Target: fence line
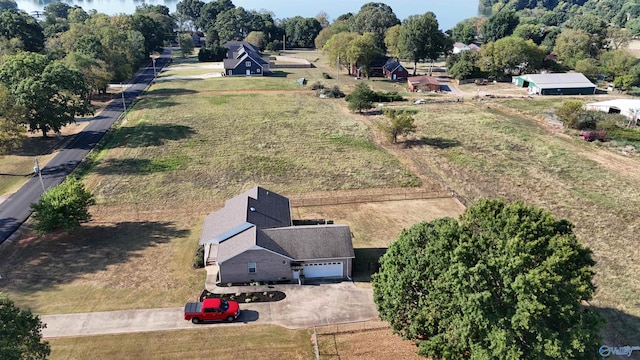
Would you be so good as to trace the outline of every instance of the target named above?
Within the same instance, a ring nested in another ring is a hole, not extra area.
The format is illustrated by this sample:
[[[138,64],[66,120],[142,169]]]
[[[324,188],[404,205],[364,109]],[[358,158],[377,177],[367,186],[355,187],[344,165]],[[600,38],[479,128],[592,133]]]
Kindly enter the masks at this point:
[[[320,360],[319,348],[318,344],[318,340],[317,335],[316,326],[314,326],[313,339],[314,344],[314,348],[316,360]]]
[[[393,201],[448,198],[452,197],[452,193],[444,190],[418,189],[419,190],[379,189],[381,190],[364,192],[350,191],[342,193],[338,192],[300,196],[294,196],[290,197],[290,203],[292,207],[302,207],[364,203]]]

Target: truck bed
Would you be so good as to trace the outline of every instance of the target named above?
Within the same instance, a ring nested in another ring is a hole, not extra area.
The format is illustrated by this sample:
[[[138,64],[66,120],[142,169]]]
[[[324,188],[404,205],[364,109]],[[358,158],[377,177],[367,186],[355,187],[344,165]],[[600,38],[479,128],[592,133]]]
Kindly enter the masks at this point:
[[[202,310],[203,303],[201,302],[190,302],[185,305],[184,311],[185,315],[188,314],[200,314]]]

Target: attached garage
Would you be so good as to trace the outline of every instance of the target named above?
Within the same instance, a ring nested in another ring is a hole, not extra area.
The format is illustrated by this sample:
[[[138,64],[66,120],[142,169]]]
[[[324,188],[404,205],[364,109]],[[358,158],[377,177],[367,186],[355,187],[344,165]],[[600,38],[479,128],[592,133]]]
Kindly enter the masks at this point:
[[[305,277],[308,278],[340,277],[343,277],[343,262],[317,262],[313,263],[305,263],[303,271]]]
[[[552,95],[588,95],[595,94],[596,90],[596,85],[591,82],[581,73],[549,73],[547,74],[528,74],[519,76],[512,79],[513,84],[522,87],[527,87],[529,94]]]

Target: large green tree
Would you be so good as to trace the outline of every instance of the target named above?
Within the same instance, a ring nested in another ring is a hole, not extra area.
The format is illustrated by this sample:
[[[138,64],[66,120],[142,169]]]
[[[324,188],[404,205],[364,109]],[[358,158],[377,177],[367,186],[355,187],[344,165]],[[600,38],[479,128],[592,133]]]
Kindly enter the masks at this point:
[[[42,27],[37,20],[21,10],[9,9],[4,11],[0,12],[0,37],[9,40],[16,38],[21,41],[23,51],[40,52],[44,50],[45,39]],[[2,49],[0,49],[0,54],[2,53]]]
[[[91,219],[91,215],[88,210],[89,206],[95,204],[95,200],[92,194],[86,189],[81,181],[73,177],[69,177],[59,185],[46,190],[38,203],[31,204],[31,208],[34,210],[33,217],[36,223],[35,228],[38,233],[45,233],[61,229],[71,231],[80,227],[81,223],[87,222]]]
[[[299,16],[294,17],[283,21],[280,25],[285,30],[286,38],[286,47],[314,48],[314,41],[322,29],[322,26],[318,20],[314,18],[306,18]]]
[[[352,41],[359,37],[358,33],[348,32],[341,32],[332,36],[326,43],[323,48],[323,51],[329,55],[329,63],[333,66],[339,63],[339,66],[346,66],[350,75],[351,75],[351,64],[349,60],[348,52]]]
[[[384,38],[386,30],[393,26],[401,23],[393,11],[391,7],[383,3],[375,2],[370,2],[363,5],[358,13],[351,17],[350,22],[350,30],[362,34],[369,32],[374,34],[375,43],[377,47],[385,50]]]
[[[452,45],[443,32],[438,29],[439,25],[434,13],[428,12],[423,15],[412,15],[404,21],[400,30],[399,38],[400,46],[403,50],[402,52],[409,60],[413,61],[414,65],[413,73],[416,74],[417,62],[423,60],[429,60],[434,61],[442,54],[447,52]]]
[[[482,29],[483,40],[486,42],[492,42],[512,34],[519,23],[519,16],[512,10],[502,10],[490,18],[484,25]]]
[[[477,30],[475,26],[473,18],[461,21],[454,26],[451,30],[451,37],[453,41],[458,42],[465,44],[469,44],[475,41],[477,34]]]
[[[46,359],[50,353],[50,347],[48,342],[43,342],[41,331],[46,325],[42,323],[38,316],[32,314],[30,310],[23,310],[17,307],[9,297],[0,292],[0,359],[7,360],[33,360]]]
[[[421,355],[436,359],[597,359],[602,319],[583,303],[592,297],[595,287],[592,282],[594,262],[590,250],[584,247],[572,232],[573,225],[565,220],[558,220],[549,212],[517,202],[483,199],[467,209],[459,219],[445,218],[417,224],[403,231],[381,259],[380,270],[373,278],[374,299],[381,318],[390,323],[394,331],[404,338],[416,341]]]
[[[366,74],[367,78],[371,75],[371,66],[376,57],[381,56],[382,52],[375,44],[375,35],[371,33],[366,33],[357,37],[352,41],[350,43],[347,52],[347,59],[350,64],[355,64]]]
[[[22,107],[17,104],[15,99],[4,86],[0,86],[0,156],[8,153],[21,142],[24,137],[25,128],[21,125],[24,114]]]
[[[505,72],[520,74],[523,70],[532,71],[536,71],[541,67],[545,56],[544,50],[538,46],[531,40],[526,41],[519,37],[515,36],[509,36],[493,42],[483,45],[481,51],[480,68],[498,78],[502,77]]]
[[[582,30],[564,29],[557,37],[555,41],[555,45],[552,51],[558,56],[558,60],[570,68],[574,68],[577,61],[589,57],[591,53],[590,49],[593,45],[589,34]]]
[[[89,106],[89,89],[81,72],[73,70],[60,61],[52,61],[44,55],[28,52],[25,52],[10,56],[6,56],[0,66],[0,84],[4,85],[26,111],[25,120],[31,131],[40,130],[45,137],[50,130],[57,132],[65,125],[75,121],[75,116],[91,113]]]

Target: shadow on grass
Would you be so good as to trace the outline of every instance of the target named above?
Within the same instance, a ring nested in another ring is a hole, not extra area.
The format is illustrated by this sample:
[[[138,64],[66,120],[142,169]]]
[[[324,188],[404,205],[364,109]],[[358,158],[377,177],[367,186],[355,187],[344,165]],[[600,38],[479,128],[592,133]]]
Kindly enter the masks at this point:
[[[462,144],[458,141],[453,139],[446,139],[438,137],[436,138],[429,138],[423,137],[419,139],[413,139],[405,140],[404,143],[405,148],[411,148],[415,147],[428,146],[439,149],[446,149],[459,146]]]
[[[72,138],[75,135],[70,135],[59,138],[54,136],[42,137],[44,136],[28,137],[23,140],[20,145],[14,148],[10,152],[11,155],[22,156],[38,156],[52,153],[58,145]]]
[[[3,248],[0,254],[0,273],[2,277],[0,284],[0,291],[7,290],[18,293],[28,293],[47,290],[57,285],[70,283],[84,275],[106,270],[112,265],[127,262],[141,256],[140,251],[146,248],[169,242],[173,239],[188,236],[191,231],[177,228],[172,222],[120,222],[112,225],[84,226],[71,234],[63,233],[51,234],[40,238],[24,237]],[[167,264],[158,264],[159,267]]]
[[[291,74],[291,73],[281,70],[276,70],[278,71],[273,71],[270,73],[266,73],[268,74],[264,76],[271,77],[286,78],[287,76],[287,75]]]
[[[113,175],[136,174],[140,175],[172,171],[182,169],[190,160],[190,158],[183,156],[176,156],[174,157],[162,157],[151,159],[138,159],[134,158],[118,159],[108,159],[105,161],[101,161],[100,166],[93,168],[92,171],[102,175]]]
[[[177,102],[169,100],[171,98],[168,96],[159,96],[155,97],[149,97],[137,102],[136,105],[136,109],[155,109],[172,107],[178,104]]]
[[[189,94],[194,94],[199,93],[195,90],[182,88],[161,88],[159,89],[153,89],[145,92],[144,95],[155,95],[153,96],[162,95],[167,95],[178,94],[182,95]],[[189,81],[202,80],[200,79],[191,79],[187,80],[181,80],[184,81]]]
[[[197,132],[189,126],[173,124],[151,124],[143,123],[135,126],[126,126],[118,128],[110,134],[110,139],[105,147],[108,149],[122,147],[134,148],[139,147],[160,146],[171,140],[181,140],[190,137]]]
[[[593,307],[606,321],[602,333],[604,334],[603,345],[611,347],[640,346],[640,341],[636,338],[640,331],[640,317],[635,316],[619,310],[610,308]],[[633,359],[640,359],[640,351],[633,351],[630,357],[625,356],[624,358]]]
[[[353,265],[353,280],[357,282],[371,282],[371,275],[377,272],[379,268],[379,259],[386,252],[387,248],[354,248],[355,257]]]

